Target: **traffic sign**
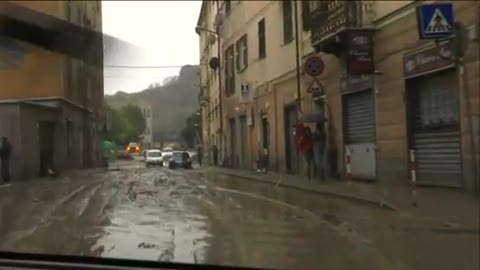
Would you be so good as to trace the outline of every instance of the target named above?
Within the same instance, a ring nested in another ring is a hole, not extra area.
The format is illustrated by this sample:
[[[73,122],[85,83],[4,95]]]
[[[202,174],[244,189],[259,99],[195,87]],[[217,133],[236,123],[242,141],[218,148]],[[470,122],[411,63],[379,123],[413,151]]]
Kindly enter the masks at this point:
[[[318,80],[314,79],[310,85],[307,90],[308,93],[322,93],[323,95],[324,90],[323,86]]]
[[[308,57],[304,64],[304,71],[309,75],[313,77],[319,76],[319,75],[323,73],[324,69],[324,63],[322,59],[318,56],[317,55],[313,55],[313,56]]]
[[[418,29],[419,35],[421,39],[433,39],[449,37],[453,34],[453,27],[454,23],[453,8],[451,3],[438,3],[434,4],[421,5],[417,7],[417,19]]]

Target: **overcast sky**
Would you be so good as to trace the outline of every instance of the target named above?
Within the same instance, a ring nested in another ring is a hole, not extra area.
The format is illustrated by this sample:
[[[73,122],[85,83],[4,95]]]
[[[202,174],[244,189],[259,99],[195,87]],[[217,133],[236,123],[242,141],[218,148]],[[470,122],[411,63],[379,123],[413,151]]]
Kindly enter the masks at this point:
[[[167,66],[180,66],[188,64],[198,64],[199,60],[198,37],[194,30],[199,16],[201,1],[102,1],[103,21],[103,32],[107,34],[129,42],[135,45],[145,48],[143,60],[133,62],[126,58],[124,65]],[[147,88],[150,83],[161,82],[164,78],[178,74],[180,68],[146,69],[125,69],[105,68],[105,94],[112,94],[118,91],[131,92],[136,92]]]

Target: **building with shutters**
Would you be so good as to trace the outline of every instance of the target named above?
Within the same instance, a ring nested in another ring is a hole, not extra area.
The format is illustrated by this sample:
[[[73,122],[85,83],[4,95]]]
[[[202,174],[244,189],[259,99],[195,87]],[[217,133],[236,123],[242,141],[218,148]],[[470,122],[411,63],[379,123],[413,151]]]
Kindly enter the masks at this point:
[[[203,1],[198,26],[204,29],[217,30],[219,38],[213,43],[208,42],[210,37],[209,31],[199,30],[200,40],[203,130],[204,148],[207,149],[214,144],[220,147],[220,161],[226,166],[236,168],[253,169],[257,168],[261,153],[266,153],[269,169],[284,172],[302,172],[303,161],[296,155],[293,126],[300,116],[299,108],[304,114],[315,110],[315,102],[308,96],[307,89],[312,80],[301,71],[297,81],[297,58],[301,64],[304,58],[314,51],[310,44],[308,24],[302,18],[303,3],[299,1]],[[208,66],[210,59],[220,56],[220,68],[215,70]],[[295,37],[295,25],[298,30],[298,44]],[[297,26],[295,22],[295,9],[297,13]],[[300,82],[300,93],[296,83]],[[216,53],[219,46],[221,54]],[[301,100],[301,109],[297,104]]]
[[[332,109],[332,123],[338,134],[335,138],[337,149],[341,149],[339,159],[343,174],[350,173],[353,178],[373,179],[394,184],[407,184],[411,179],[411,168],[415,169],[417,184],[457,187],[478,193],[479,91],[479,45],[478,32],[480,13],[477,3],[470,1],[452,1],[456,21],[463,23],[466,28],[467,49],[463,58],[463,64],[459,64],[452,58],[455,54],[450,43],[420,40],[417,31],[416,6],[428,3],[421,1],[312,1],[311,12],[312,30],[312,45],[317,52],[325,53],[326,66],[333,68],[324,79],[327,99]],[[350,55],[352,51],[362,52],[361,40],[372,44],[371,49],[363,51],[365,58],[360,61],[354,55]],[[414,167],[410,163],[410,152],[415,155]],[[324,14],[333,14],[326,19]],[[350,166],[344,166],[348,160]]]
[[[17,40],[3,35],[0,40],[0,84],[2,88],[0,92],[0,135],[8,137],[13,146],[11,161],[12,179],[23,179],[46,174],[49,168],[58,171],[71,168],[83,168],[92,167],[102,164],[99,142],[103,131],[103,68],[88,65],[81,61],[62,54],[56,53],[33,44]],[[4,25],[20,27],[15,29],[1,28],[4,32],[28,31],[28,27],[24,27],[23,21],[42,27],[46,31],[60,21],[63,26],[75,25],[101,32],[102,28],[101,1],[9,1],[0,3],[0,11]],[[98,52],[103,52],[102,41],[90,45]],[[103,53],[99,55],[92,55],[98,63],[102,63]],[[8,20],[17,20],[17,24],[8,24]],[[37,37],[43,37],[44,33],[37,33]],[[88,53],[93,54],[94,49]]]
[[[317,112],[327,119],[327,168],[331,175],[386,182],[390,184],[410,184],[411,168],[415,167],[418,184],[460,187],[471,191],[478,190],[478,179],[475,175],[473,154],[478,152],[478,98],[478,19],[479,10],[472,1],[452,1],[456,18],[468,28],[468,49],[464,57],[465,69],[461,68],[447,56],[452,53],[447,45],[418,39],[415,8],[424,2],[412,1],[203,1],[202,14],[209,8],[210,25],[203,23],[201,14],[199,24],[215,30],[215,22],[220,23],[221,71],[212,73],[221,77],[221,85],[215,84],[215,95],[206,95],[204,115],[210,115],[219,104],[223,108],[220,117],[223,121],[222,129],[217,132],[225,151],[224,162],[227,167],[255,169],[261,152],[267,153],[268,169],[280,172],[305,174],[304,161],[296,153],[293,126],[310,114]],[[312,55],[321,56],[325,69],[317,78],[325,94],[323,99],[314,96],[308,90],[314,78],[304,73],[302,65]],[[411,166],[409,155],[412,149],[416,157],[415,166]],[[208,61],[208,54],[202,50],[200,55]],[[215,20],[217,7],[221,15]],[[297,75],[297,58],[301,66]],[[208,65],[201,65],[206,71],[210,71]],[[206,41],[206,35],[200,38],[201,43]],[[202,73],[201,78],[204,83],[207,77]]]

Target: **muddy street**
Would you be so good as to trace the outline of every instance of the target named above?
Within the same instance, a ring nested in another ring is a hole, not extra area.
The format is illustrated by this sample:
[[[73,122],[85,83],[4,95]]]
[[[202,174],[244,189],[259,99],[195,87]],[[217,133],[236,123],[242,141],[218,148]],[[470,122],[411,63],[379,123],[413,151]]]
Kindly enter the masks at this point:
[[[52,179],[41,179],[15,183],[8,187],[0,188],[0,250],[152,260],[290,269],[417,269],[434,266],[438,269],[474,269],[478,268],[478,233],[439,234],[427,229],[406,230],[401,228],[411,228],[414,221],[391,211],[309,193],[218,175],[212,175],[204,170],[170,170],[166,168],[147,168],[137,160],[121,164],[120,170],[102,170],[78,172]],[[447,255],[452,257],[445,261],[433,262],[425,258]],[[429,250],[417,254],[413,243]],[[469,254],[456,254],[455,250],[468,250]],[[477,260],[464,261],[470,255]],[[436,246],[431,245],[432,238]]]

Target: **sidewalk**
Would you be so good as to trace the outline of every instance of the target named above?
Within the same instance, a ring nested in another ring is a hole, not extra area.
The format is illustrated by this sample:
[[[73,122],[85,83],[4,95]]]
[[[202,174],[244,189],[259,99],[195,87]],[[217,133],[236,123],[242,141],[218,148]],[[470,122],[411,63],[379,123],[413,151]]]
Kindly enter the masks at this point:
[[[275,186],[287,187],[305,191],[313,192],[324,195],[342,198],[380,207],[405,214],[437,219],[447,217],[462,220],[467,220],[476,224],[480,223],[479,216],[479,199],[461,190],[457,190],[438,188],[423,188],[417,187],[417,196],[416,194],[417,207],[413,207],[413,201],[410,187],[406,185],[387,186],[382,184],[379,179],[376,183],[367,183],[356,181],[350,181],[334,179],[328,179],[325,183],[318,180],[308,180],[307,178],[297,175],[286,175],[273,172],[263,173],[259,173],[250,171],[210,167],[205,170],[208,172],[232,176],[259,182],[270,183]]]

